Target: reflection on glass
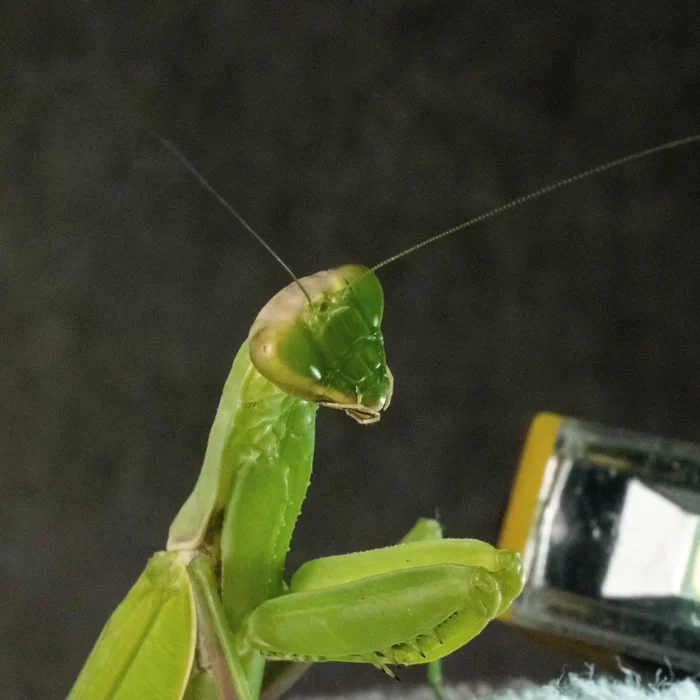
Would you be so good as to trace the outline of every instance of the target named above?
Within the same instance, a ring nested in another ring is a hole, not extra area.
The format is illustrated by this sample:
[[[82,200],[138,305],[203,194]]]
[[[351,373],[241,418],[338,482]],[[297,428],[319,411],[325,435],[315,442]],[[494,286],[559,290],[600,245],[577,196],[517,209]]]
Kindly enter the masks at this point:
[[[553,451],[546,464],[524,555],[528,582],[521,598],[513,605],[512,620],[518,624],[591,643],[693,672],[700,672],[700,447],[603,427],[565,418],[559,425]]]

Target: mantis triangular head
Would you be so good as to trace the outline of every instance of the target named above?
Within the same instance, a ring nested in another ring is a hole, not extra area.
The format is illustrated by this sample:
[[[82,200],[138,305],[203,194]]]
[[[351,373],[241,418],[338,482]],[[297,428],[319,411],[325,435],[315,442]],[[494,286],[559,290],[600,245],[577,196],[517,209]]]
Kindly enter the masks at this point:
[[[381,326],[383,311],[383,293],[378,278],[362,265],[346,265],[332,270],[320,272],[293,282],[273,297],[260,312],[251,329],[249,336],[251,360],[261,374],[289,394],[324,406],[341,409],[360,423],[375,423],[389,404],[393,386],[393,379],[386,362]]]

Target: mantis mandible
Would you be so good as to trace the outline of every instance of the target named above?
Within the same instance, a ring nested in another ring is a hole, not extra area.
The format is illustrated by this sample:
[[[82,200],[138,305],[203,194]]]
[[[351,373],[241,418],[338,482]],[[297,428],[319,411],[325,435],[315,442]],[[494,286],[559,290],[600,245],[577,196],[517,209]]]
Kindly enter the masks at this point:
[[[347,265],[298,279],[228,204],[169,142],[159,137],[201,183],[277,258],[294,280],[261,310],[236,356],[222,394],[196,486],[171,525],[166,551],[158,552],[107,623],[69,695],[69,700],[125,700],[137,698],[160,700],[256,700],[261,696],[274,697],[291,683],[306,663],[334,661],[372,664],[393,676],[392,665],[429,664],[428,676],[438,698],[445,698],[438,660],[471,640],[491,621],[503,613],[523,588],[520,555],[473,539],[443,539],[438,521],[421,519],[400,543],[376,550],[307,561],[286,584],[283,577],[286,556],[309,482],[313,457],[315,413],[320,405],[341,410],[361,424],[376,423],[390,402],[394,382],[386,362],[382,335],[383,291],[375,272],[385,265],[442,238],[584,178],[661,151],[700,141],[698,134],[608,162],[531,193],[430,238],[372,267]]]

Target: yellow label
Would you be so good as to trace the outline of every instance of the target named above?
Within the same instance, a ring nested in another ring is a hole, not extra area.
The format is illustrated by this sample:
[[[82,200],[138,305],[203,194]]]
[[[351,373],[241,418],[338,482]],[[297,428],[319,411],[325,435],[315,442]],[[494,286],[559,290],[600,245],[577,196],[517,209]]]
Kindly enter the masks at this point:
[[[553,413],[541,413],[536,416],[531,424],[525,443],[503,523],[498,546],[523,554],[535,512],[547,462],[553,453],[556,439],[563,417]]]

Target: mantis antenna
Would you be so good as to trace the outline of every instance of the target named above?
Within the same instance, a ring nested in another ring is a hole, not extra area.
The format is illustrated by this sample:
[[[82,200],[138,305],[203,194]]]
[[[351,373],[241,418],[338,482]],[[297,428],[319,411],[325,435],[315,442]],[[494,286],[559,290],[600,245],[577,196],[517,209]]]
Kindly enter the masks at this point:
[[[261,236],[247,222],[234,208],[204,177],[175,145],[166,138],[155,132],[149,132],[151,136],[160,142],[188,171],[225,209],[235,217],[238,221],[264,248],[282,267],[299,287],[310,305],[312,301],[308,293],[298,278],[291,269]]]
[[[624,164],[639,160],[664,151],[675,149],[693,143],[700,142],[700,134],[696,134],[642,150],[629,155],[620,157],[565,178],[507,202],[479,215],[430,237],[389,257],[371,268],[371,272],[375,272],[389,264],[417,251],[450,235],[494,217],[506,211],[520,206],[579,181],[615,168]]]

